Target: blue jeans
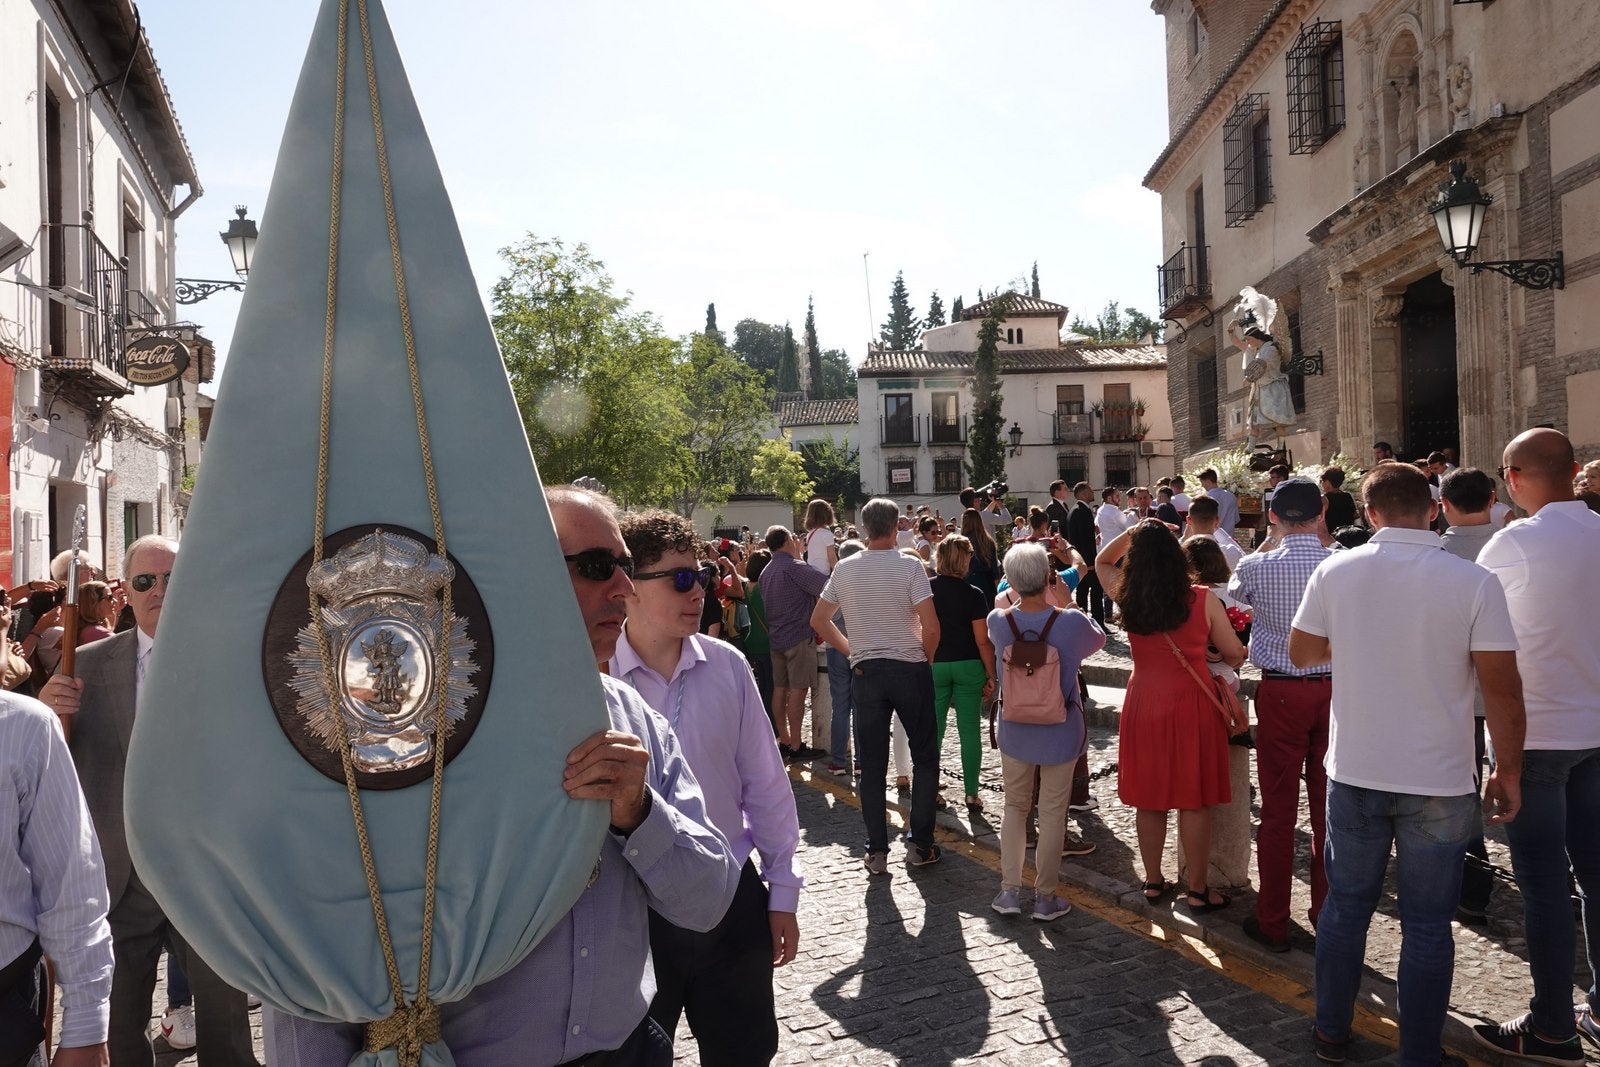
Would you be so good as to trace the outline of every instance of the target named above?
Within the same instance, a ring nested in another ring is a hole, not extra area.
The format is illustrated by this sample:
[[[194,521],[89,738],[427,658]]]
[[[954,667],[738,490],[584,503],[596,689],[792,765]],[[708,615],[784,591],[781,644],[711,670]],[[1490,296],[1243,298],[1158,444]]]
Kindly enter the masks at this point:
[[[1587,902],[1600,888],[1600,749],[1579,750],[1524,750],[1521,782],[1522,806],[1516,818],[1506,826],[1515,877],[1524,901],[1525,928],[1534,993],[1530,1006],[1534,1028],[1544,1037],[1563,1041],[1574,1033],[1571,993],[1576,935],[1570,906],[1568,870],[1574,873],[1583,903],[1583,926],[1591,978],[1586,998],[1592,1008],[1600,1009],[1595,983],[1598,918]]]
[[[852,721],[852,677],[848,657],[829,646],[826,650],[826,660],[832,711],[830,731],[830,754],[840,765],[849,766],[851,725]]]
[[[1383,888],[1392,847],[1397,857],[1397,894],[1403,929],[1398,981],[1401,1067],[1436,1067],[1441,1057],[1441,1034],[1451,991],[1454,956],[1452,921],[1459,896],[1464,849],[1478,828],[1478,800],[1475,794],[1441,797],[1379,791],[1328,781],[1325,860],[1329,891],[1317,924],[1315,969],[1316,1025],[1324,1037],[1336,1041],[1348,1040],[1362,971],[1369,926]]]
[[[907,735],[913,763],[910,833],[913,844],[923,847],[932,846],[939,770],[939,757],[933,708],[933,678],[930,664],[874,658],[857,664],[852,670],[852,692],[856,709],[857,753],[861,776],[858,788],[870,852],[887,852],[888,844],[885,795],[890,747],[890,715],[898,715]]]

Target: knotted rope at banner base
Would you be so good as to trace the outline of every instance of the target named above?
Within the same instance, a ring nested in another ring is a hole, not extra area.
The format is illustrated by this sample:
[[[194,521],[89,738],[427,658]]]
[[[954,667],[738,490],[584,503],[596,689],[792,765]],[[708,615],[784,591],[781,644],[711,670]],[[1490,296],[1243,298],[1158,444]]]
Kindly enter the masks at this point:
[[[437,872],[448,691],[449,642],[438,640],[435,678],[440,679],[433,742],[433,761],[417,998],[407,1004],[387,921],[346,731],[338,730],[341,763],[376,927],[395,1007],[391,1016],[367,1024],[366,1051],[373,1054],[394,1047],[401,1067],[418,1067],[424,1045],[441,1039],[440,1010],[428,997]],[[326,313],[313,560],[313,569],[323,562],[329,469],[334,342],[340,224],[349,0],[343,0],[339,10]],[[448,558],[423,401],[387,157],[366,1],[356,0],[396,288],[421,455],[438,556]],[[330,642],[323,624],[317,593],[310,591],[308,604],[324,668],[323,682],[331,709],[342,707]],[[452,612],[451,588],[447,583],[442,590],[441,636],[447,633]]]

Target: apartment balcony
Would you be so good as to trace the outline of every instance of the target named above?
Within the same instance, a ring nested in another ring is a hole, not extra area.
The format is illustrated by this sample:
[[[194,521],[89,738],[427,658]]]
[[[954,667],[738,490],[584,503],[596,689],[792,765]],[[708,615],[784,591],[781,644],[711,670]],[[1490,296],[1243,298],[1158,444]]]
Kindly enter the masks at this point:
[[[1158,283],[1160,318],[1176,320],[1210,309],[1212,286],[1209,270],[1209,246],[1182,246],[1164,263],[1158,267]]]
[[[921,420],[908,415],[903,417],[888,418],[880,417],[880,445],[887,447],[918,447],[922,442]]]
[[[45,228],[51,266],[43,295],[45,299],[46,341],[41,369],[60,396],[84,410],[96,411],[133,390],[126,377],[128,274],[126,264],[106,247],[86,224],[47,224]]]
[[[950,419],[931,415],[926,417],[928,421],[928,430],[927,439],[934,444],[964,444],[967,438],[968,420],[966,416]]]
[[[1053,442],[1057,444],[1086,444],[1092,441],[1092,416],[1085,412],[1070,412],[1060,411],[1053,416]]]

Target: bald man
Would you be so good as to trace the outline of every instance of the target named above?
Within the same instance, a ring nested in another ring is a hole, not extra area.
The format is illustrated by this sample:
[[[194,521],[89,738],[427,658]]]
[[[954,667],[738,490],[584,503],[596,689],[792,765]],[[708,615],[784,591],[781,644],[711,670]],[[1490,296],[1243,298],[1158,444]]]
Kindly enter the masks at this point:
[[[1582,921],[1590,961],[1600,946],[1600,917],[1593,902],[1600,898],[1600,636],[1590,614],[1600,599],[1600,517],[1574,496],[1573,480],[1578,468],[1570,440],[1557,430],[1540,427],[1520,434],[1505,448],[1500,472],[1514,500],[1530,517],[1498,531],[1479,553],[1476,561],[1501,579],[1520,647],[1518,654],[1527,716],[1521,814],[1506,826],[1516,880],[1524,901],[1526,939],[1534,989],[1529,1012],[1504,1023],[1474,1026],[1479,1041],[1496,1050],[1549,1063],[1583,1063],[1579,1033],[1600,1044],[1595,1014],[1600,1005],[1592,973],[1585,1003],[1574,1009],[1570,1000],[1575,942],[1567,874],[1570,866],[1587,901]]]

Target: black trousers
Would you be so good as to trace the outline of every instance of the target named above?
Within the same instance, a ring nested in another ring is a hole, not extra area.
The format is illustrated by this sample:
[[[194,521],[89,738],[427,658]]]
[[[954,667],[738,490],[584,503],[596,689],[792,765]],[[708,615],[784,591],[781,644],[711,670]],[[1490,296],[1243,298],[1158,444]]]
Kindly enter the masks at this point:
[[[1075,591],[1075,601],[1079,608],[1087,611],[1095,623],[1104,624],[1106,615],[1106,606],[1109,599],[1105,593],[1092,566],[1082,577]]]
[[[115,963],[112,988],[109,1045],[111,1067],[154,1067],[154,1052],[147,1034],[160,954],[166,945],[177,957],[193,988],[197,1039],[197,1060],[200,1067],[256,1067],[245,994],[231,988],[189,947],[134,872],[120,900],[109,915]]]
[[[768,892],[752,861],[746,861],[734,899],[721,922],[709,932],[700,933],[675,926],[653,912],[650,916],[652,953],[658,989],[648,1013],[670,1037],[675,1033],[681,1014],[686,1016],[699,1048],[702,1067],[743,1067],[770,1063],[779,1048],[773,986],[772,941],[768,913]]]
[[[36,940],[23,954],[0,968],[0,1067],[28,1067],[44,1060],[34,1058],[39,1055],[45,1034],[46,993],[48,978],[39,944]]]

